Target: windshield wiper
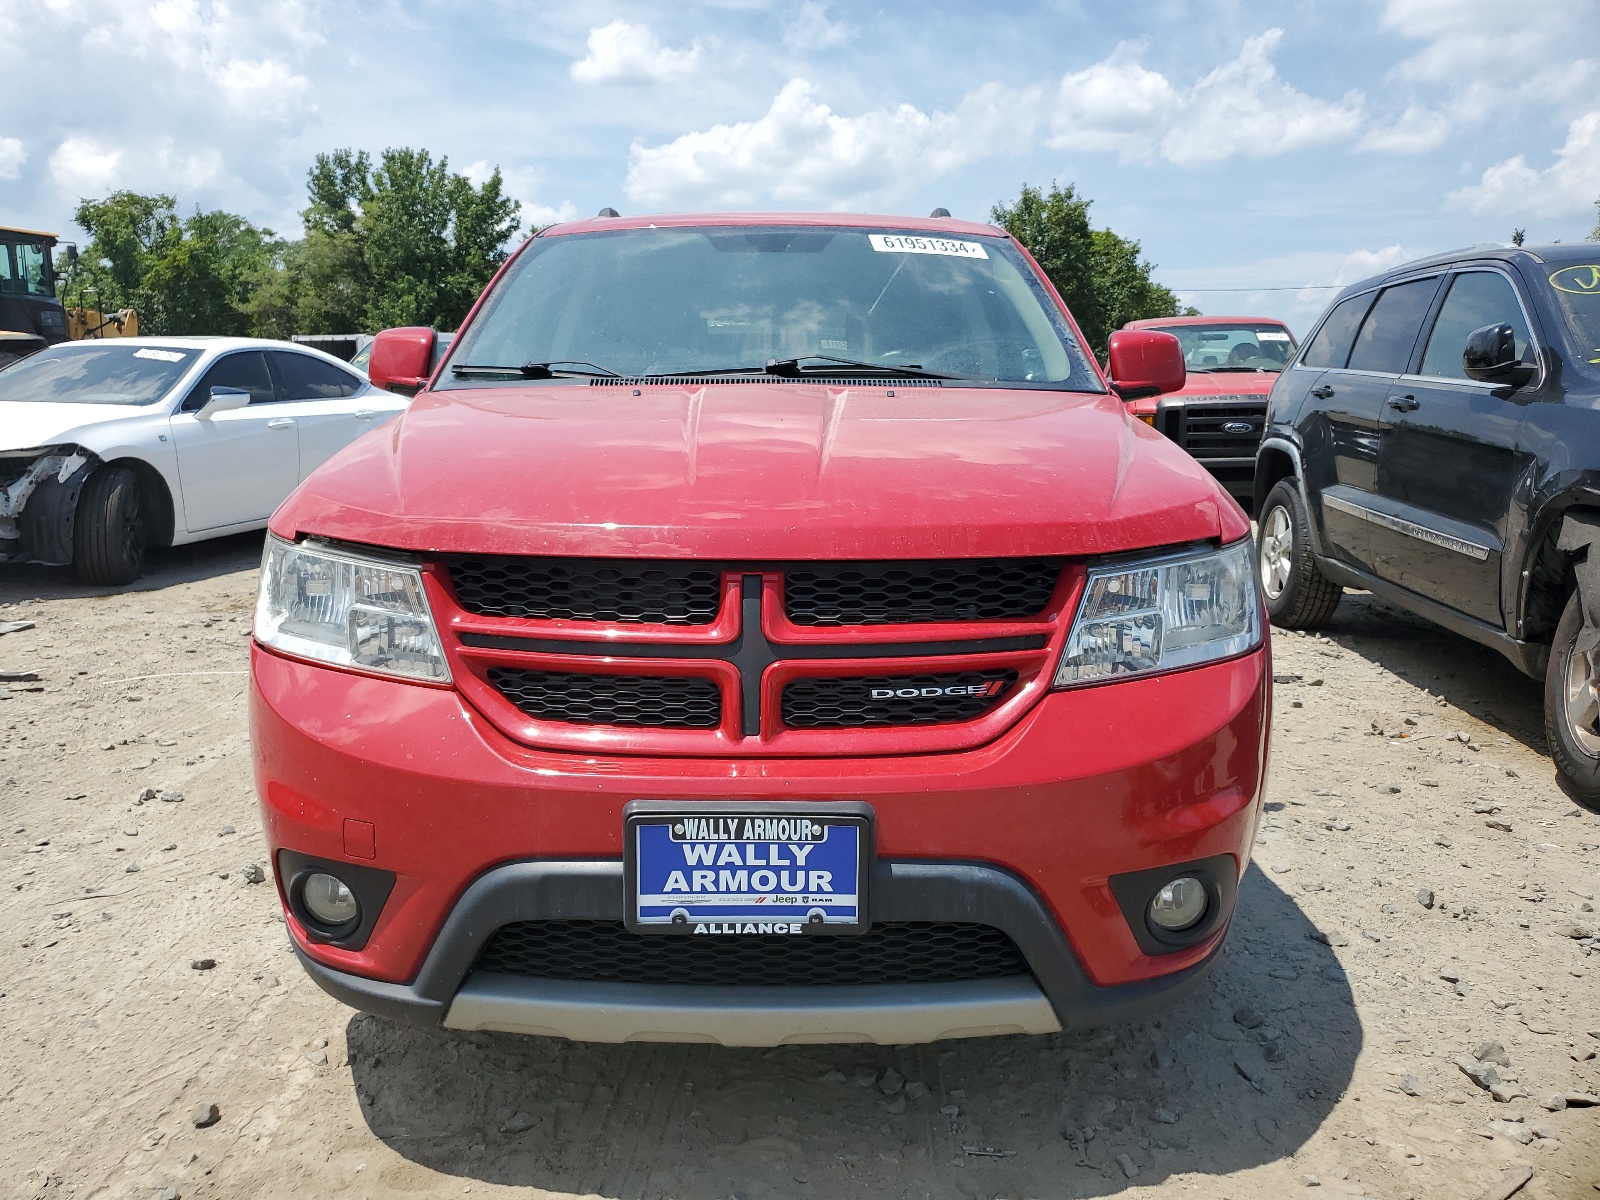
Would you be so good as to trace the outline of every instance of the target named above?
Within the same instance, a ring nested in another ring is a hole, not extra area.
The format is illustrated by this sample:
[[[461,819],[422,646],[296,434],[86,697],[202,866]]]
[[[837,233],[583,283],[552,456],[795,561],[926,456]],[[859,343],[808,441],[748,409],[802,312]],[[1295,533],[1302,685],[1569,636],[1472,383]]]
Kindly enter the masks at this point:
[[[1197,373],[1254,372],[1276,372],[1281,373],[1282,368],[1260,367],[1233,365],[1226,365],[1222,366],[1216,366],[1196,368]]]
[[[894,364],[874,363],[818,354],[779,360],[769,360],[764,369],[766,374],[787,378],[802,378],[806,370],[801,364],[805,362],[817,362],[841,365],[857,369],[921,378],[942,379],[960,379],[966,377],[935,372],[923,369],[919,364]]]
[[[548,362],[531,362],[516,366],[504,366],[480,364],[455,364],[450,368],[453,374],[464,377],[504,376],[508,375],[531,379],[545,379],[569,376],[589,377],[594,376],[621,377],[619,372],[584,360],[553,360]]]

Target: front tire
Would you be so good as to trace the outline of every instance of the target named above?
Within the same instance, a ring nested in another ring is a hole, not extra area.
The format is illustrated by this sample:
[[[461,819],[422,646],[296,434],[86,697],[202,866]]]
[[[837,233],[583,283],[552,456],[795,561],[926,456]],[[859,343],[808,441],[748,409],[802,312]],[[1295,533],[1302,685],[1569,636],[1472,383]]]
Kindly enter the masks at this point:
[[[79,499],[74,532],[74,572],[79,581],[94,586],[122,586],[133,582],[142,575],[148,543],[146,520],[148,506],[139,476],[129,467],[111,466],[100,469],[87,482]]]
[[[1295,480],[1291,477],[1279,481],[1268,493],[1258,520],[1258,564],[1269,618],[1274,625],[1290,629],[1312,629],[1324,624],[1332,615],[1342,596],[1342,587],[1324,578],[1316,566],[1310,538],[1310,519]]]
[[[1580,653],[1575,646],[1585,624],[1579,594],[1575,590],[1568,600],[1556,630],[1546,670],[1544,712],[1546,738],[1562,790],[1581,806],[1600,813],[1600,678],[1600,647]]]

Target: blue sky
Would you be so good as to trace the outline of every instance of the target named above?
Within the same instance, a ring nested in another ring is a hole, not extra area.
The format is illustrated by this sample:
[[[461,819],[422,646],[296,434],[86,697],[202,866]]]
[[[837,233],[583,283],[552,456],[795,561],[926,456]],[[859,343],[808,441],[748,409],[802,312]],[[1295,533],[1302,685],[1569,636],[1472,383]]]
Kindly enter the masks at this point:
[[[1529,242],[1579,239],[1595,227],[1600,170],[1600,0],[1357,0],[1274,4],[1153,0],[1138,4],[764,3],[759,0],[576,3],[283,0],[255,5],[194,0],[3,0],[0,17],[6,84],[0,91],[0,220],[70,235],[75,201],[121,187],[176,194],[183,209],[222,207],[296,234],[307,165],[319,149],[424,146],[474,176],[498,164],[529,219],[543,223],[612,206],[629,213],[713,208],[865,210],[923,215],[937,204],[976,219],[1029,183],[1072,182],[1094,202],[1093,219],[1141,241],[1160,278],[1204,311],[1279,314],[1303,332],[1330,293],[1313,290],[1210,291],[1344,283],[1409,257],[1528,231]]]

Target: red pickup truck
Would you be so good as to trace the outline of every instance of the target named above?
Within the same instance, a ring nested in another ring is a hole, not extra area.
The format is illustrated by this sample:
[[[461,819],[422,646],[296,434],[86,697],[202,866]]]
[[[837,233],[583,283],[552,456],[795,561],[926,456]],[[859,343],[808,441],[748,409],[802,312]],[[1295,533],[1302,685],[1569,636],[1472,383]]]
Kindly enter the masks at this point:
[[[1248,511],[1252,505],[1255,457],[1265,423],[1268,394],[1298,347],[1286,324],[1271,318],[1198,316],[1137,320],[1123,326],[1126,331],[1163,331],[1178,337],[1188,377],[1181,389],[1162,395],[1145,394],[1130,402],[1132,413],[1170,438],[1201,462]]]
[[[1270,715],[1269,657],[1246,517],[1194,460],[1126,412],[1038,265],[1000,228],[945,219],[764,214],[601,218],[546,229],[510,258],[431,375],[432,330],[385,330],[368,368],[375,383],[421,389],[406,415],[343,452],[307,480],[272,517],[254,631],[250,717],[261,809],[294,949],[317,983],[349,1004],[406,1021],[596,1040],[923,1042],[946,1037],[1056,1030],[1142,1014],[1194,986],[1218,955],[1257,825]],[[1175,391],[1186,376],[1172,336],[1122,333],[1112,364],[1130,387]]]

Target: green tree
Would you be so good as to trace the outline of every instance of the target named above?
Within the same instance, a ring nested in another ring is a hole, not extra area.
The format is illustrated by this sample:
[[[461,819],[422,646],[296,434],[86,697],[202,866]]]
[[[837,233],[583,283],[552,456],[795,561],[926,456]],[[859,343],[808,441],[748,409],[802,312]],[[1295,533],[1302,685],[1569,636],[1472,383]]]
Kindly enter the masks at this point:
[[[1109,229],[1093,230],[1087,213],[1092,202],[1078,195],[1073,184],[1063,188],[1053,182],[1048,193],[1025,183],[1018,199],[1010,205],[995,205],[990,217],[1026,246],[1059,291],[1088,339],[1092,352],[1104,357],[1110,334],[1130,320],[1179,314],[1175,294],[1150,279],[1154,265],[1140,258],[1140,243],[1123,238]]]
[[[1587,240],[1600,242],[1600,219],[1597,219],[1597,223],[1595,228],[1588,236]],[[1600,214],[1600,198],[1597,198],[1595,205],[1597,210],[1597,214]]]
[[[178,219],[175,198],[162,194],[149,196],[123,191],[99,200],[83,200],[74,214],[76,221],[91,237],[67,286],[67,302],[97,305],[105,309],[132,307],[140,312],[141,331],[156,334],[250,334],[257,328],[251,307],[255,293],[275,269],[283,248],[271,230],[257,228],[240,216],[217,210]]]
[[[375,165],[368,153],[343,149],[318,155],[308,175],[308,207],[302,212],[305,237],[285,252],[284,269],[262,297],[263,314],[290,312],[298,332],[341,332],[414,324],[454,329],[506,256],[505,245],[519,228],[520,203],[505,196],[498,168],[480,187],[450,171],[445,157],[435,162],[428,151],[404,148],[385,150]]]

